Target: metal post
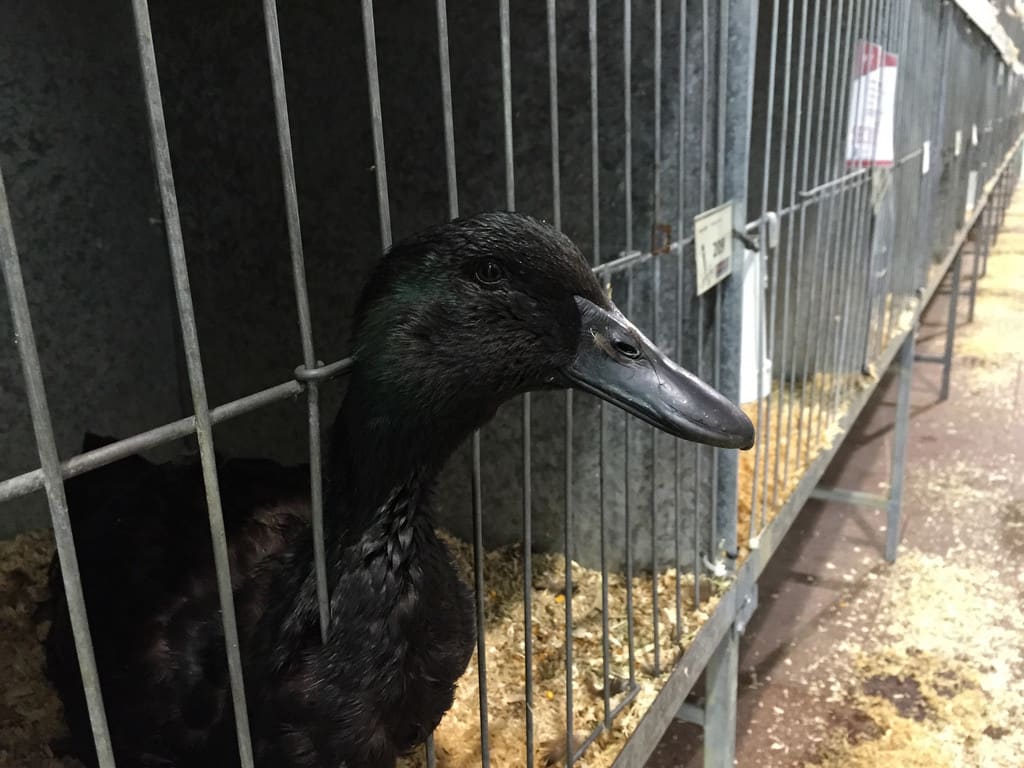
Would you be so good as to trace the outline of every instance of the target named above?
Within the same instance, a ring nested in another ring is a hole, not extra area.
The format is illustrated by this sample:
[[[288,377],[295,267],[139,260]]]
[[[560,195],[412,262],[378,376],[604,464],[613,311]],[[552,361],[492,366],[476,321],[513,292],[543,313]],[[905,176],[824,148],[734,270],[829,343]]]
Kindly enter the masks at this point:
[[[967,323],[973,323],[977,291],[980,278],[980,267],[984,248],[985,230],[985,221],[987,217],[987,205],[981,215],[975,227],[976,237],[972,239],[972,249],[973,253],[971,281],[968,306]]]
[[[737,716],[737,691],[739,648],[739,631],[732,625],[709,660],[705,675],[706,697],[704,711],[704,768],[733,768],[735,761],[735,740]]]
[[[319,365],[315,355],[303,247],[284,74],[276,0],[264,0],[264,12],[279,148],[295,292],[303,357],[303,371],[308,372]],[[321,640],[326,643],[330,617],[324,540],[322,463],[319,397],[319,383],[311,377],[306,382],[310,467],[310,494],[314,558]]]
[[[979,279],[985,277],[987,273],[987,266],[990,249],[995,233],[993,225],[992,206],[991,197],[984,210],[982,216],[982,242],[981,269],[979,275]]]
[[[731,54],[725,60],[727,69],[719,75],[726,78],[724,91],[726,119],[722,148],[725,158],[723,185],[724,199],[734,201],[734,232],[742,232],[745,226],[747,213],[748,162],[751,133],[754,66],[758,12],[757,4],[735,0],[729,0],[727,47]],[[734,401],[739,399],[740,340],[742,320],[742,287],[738,270],[722,284],[721,325],[718,386],[725,395]],[[737,451],[718,451],[718,504],[713,513],[718,519],[719,536],[725,539],[726,553],[733,556],[737,550],[737,534],[736,527],[738,460]],[[740,240],[734,239],[733,254],[741,254],[744,246]],[[709,546],[716,547],[717,543],[712,541]]]
[[[951,280],[952,284],[949,303],[945,344],[943,355],[943,365],[942,382],[940,390],[940,401],[948,400],[953,352],[954,351],[958,306],[958,300],[960,291],[962,260],[962,247],[954,258],[951,268]]]
[[[901,507],[907,441],[909,426],[911,385],[915,343],[916,329],[908,334],[901,347],[897,407],[896,411],[890,481],[890,493],[887,509],[886,559],[889,563],[895,562],[900,535]]]
[[[726,25],[722,40],[731,54],[721,59],[725,67],[718,75],[725,79],[720,98],[724,98],[725,123],[721,146],[725,160],[721,182],[723,198],[734,202],[734,231],[742,231],[745,225],[755,56],[758,4],[729,0]],[[706,716],[704,738],[704,764],[706,768],[733,768],[735,756],[736,716],[739,649],[739,632],[734,624],[728,631],[710,660],[706,674]],[[739,339],[742,314],[740,282],[735,274],[722,285],[718,367],[718,386],[729,398],[738,399]],[[718,519],[719,535],[724,538],[727,554],[735,554],[737,546],[736,518],[738,458],[735,451],[719,451],[717,456],[718,476],[717,506],[712,512]],[[742,252],[743,244],[734,239],[734,253]]]

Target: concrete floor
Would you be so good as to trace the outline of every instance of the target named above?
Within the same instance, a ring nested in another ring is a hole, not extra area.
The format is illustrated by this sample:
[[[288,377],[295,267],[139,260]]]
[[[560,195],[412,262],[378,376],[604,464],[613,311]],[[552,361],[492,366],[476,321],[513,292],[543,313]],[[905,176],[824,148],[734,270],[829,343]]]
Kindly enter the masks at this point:
[[[1024,401],[1024,342],[1014,335],[1024,331],[1024,192],[1011,208],[979,289],[974,323],[966,324],[967,302],[961,300],[950,398],[940,402],[941,365],[919,363],[915,366],[900,555],[894,567],[884,564],[885,518],[881,512],[813,501],[805,507],[760,581],[761,604],[741,644],[737,765],[743,768],[768,768],[788,766],[1024,765],[1024,748],[1014,740],[1024,729],[1024,709],[1002,695],[1020,694],[1024,643],[1018,618],[1024,594],[1024,420],[1018,417]],[[895,378],[890,374],[882,383],[826,476],[825,484],[878,494],[886,488],[896,397]],[[863,678],[864,659],[908,659],[925,646],[950,660],[942,675],[955,668],[981,692],[982,721],[969,720],[969,707],[945,718],[927,700],[903,712],[909,702],[920,698],[920,685],[909,672]],[[702,765],[700,729],[678,722],[668,729],[648,768],[693,767]],[[923,317],[917,352],[941,354],[949,300],[949,280]],[[885,698],[907,717],[908,732],[876,713]],[[909,606],[899,602],[927,582],[938,585]],[[939,593],[954,578],[964,600],[942,598]],[[969,287],[971,261],[964,257],[964,291]],[[878,681],[888,682],[890,690],[871,690]],[[959,606],[970,604],[971,613],[958,617]],[[1009,599],[1008,619],[1000,615]],[[971,574],[987,568],[977,580]]]

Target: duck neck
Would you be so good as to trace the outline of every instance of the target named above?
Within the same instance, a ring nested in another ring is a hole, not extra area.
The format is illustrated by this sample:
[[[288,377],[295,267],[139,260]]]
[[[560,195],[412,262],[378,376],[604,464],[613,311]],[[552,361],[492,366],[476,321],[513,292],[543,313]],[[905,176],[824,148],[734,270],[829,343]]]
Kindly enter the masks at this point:
[[[462,397],[457,407],[446,407],[444,398],[428,404],[417,402],[415,397],[402,396],[366,379],[357,371],[353,372],[345,399],[332,428],[325,517],[335,534],[350,541],[357,539],[376,521],[393,513],[396,497],[423,496],[428,494],[445,462],[468,435],[493,414],[494,405],[468,403]]]

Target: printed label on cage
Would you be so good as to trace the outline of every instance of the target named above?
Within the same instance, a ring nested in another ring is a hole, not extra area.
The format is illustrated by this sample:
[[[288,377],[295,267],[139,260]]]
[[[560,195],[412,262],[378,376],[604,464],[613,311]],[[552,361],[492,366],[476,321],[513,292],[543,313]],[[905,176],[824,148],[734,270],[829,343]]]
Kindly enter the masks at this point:
[[[965,209],[965,217],[974,210],[976,202],[977,187],[978,175],[977,171],[970,171],[968,179]]]
[[[971,140],[972,146],[978,146],[979,141],[977,125],[972,123],[972,135]]]
[[[962,149],[962,130],[956,130],[954,138],[954,156],[959,157],[961,153]]]
[[[697,285],[697,296],[701,295],[729,275],[732,270],[733,216],[733,202],[729,202],[700,214],[694,218],[695,250]]]
[[[922,176],[927,175],[930,169],[930,140],[923,141],[922,149],[921,172]]]
[[[865,167],[894,165],[894,133],[898,56],[883,49],[880,45],[860,39],[855,49],[854,74],[850,95],[849,112],[851,116],[846,143],[846,161],[848,166]]]

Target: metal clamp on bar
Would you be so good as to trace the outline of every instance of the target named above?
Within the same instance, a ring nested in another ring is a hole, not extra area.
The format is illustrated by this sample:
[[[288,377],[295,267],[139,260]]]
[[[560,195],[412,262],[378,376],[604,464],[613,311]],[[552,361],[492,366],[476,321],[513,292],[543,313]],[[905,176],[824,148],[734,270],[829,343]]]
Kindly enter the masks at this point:
[[[309,368],[301,364],[294,369],[294,379],[303,384],[314,382],[318,383],[330,380],[350,372],[355,362],[355,358],[351,356],[330,364],[325,364],[321,361],[317,360],[317,367]]]
[[[810,189],[798,191],[798,196],[805,199],[817,196],[827,190],[832,188],[854,180],[866,174],[866,170],[862,168],[818,185]]]
[[[728,570],[723,562],[719,560],[712,561],[705,555],[703,558],[703,564],[706,570],[715,578],[726,578],[728,575]]]
[[[738,229],[734,229],[733,232],[734,237],[742,243],[746,249],[756,252],[760,252],[759,242]]]

